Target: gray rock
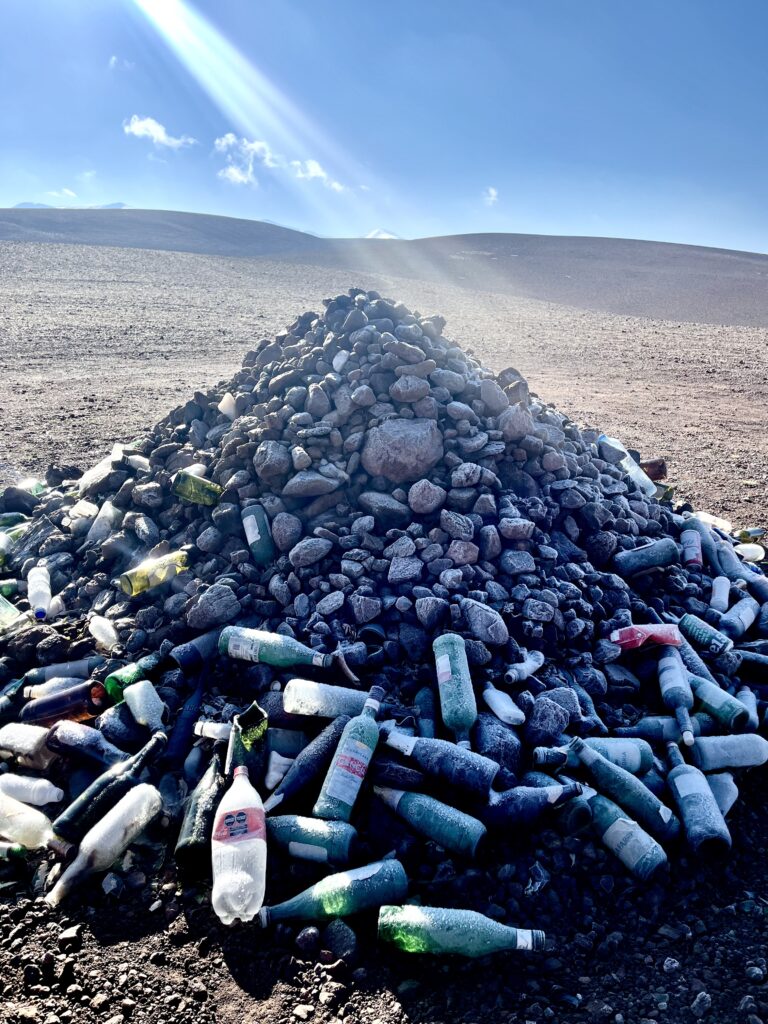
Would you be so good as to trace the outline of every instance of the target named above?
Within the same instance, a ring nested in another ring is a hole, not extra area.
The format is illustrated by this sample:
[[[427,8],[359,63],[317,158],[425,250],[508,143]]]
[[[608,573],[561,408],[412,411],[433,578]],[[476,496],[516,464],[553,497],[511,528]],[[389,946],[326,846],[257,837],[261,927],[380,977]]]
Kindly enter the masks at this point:
[[[553,744],[566,729],[569,723],[569,715],[567,711],[545,694],[541,694],[536,699],[525,726],[525,734],[527,742],[532,746],[542,745],[549,746]]]
[[[392,559],[388,573],[388,581],[393,584],[397,584],[415,581],[419,579],[422,573],[424,566],[423,562],[418,558],[412,557],[396,557]]]
[[[415,609],[417,617],[422,625],[429,630],[433,630],[446,620],[450,607],[449,603],[443,599],[432,596],[416,598]]]
[[[396,483],[418,480],[429,472],[443,456],[443,441],[442,434],[435,421],[426,419],[392,419],[368,431],[361,458],[364,469],[373,476],[379,476]]]
[[[412,514],[408,506],[385,494],[369,491],[361,494],[358,501],[360,507],[373,515],[378,524],[384,529],[407,526],[411,522]]]
[[[494,381],[490,379],[486,379],[481,382],[480,389],[480,399],[484,404],[489,415],[495,417],[502,413],[509,405],[509,400],[507,396],[498,384]]]
[[[332,479],[314,470],[302,470],[289,479],[283,488],[281,493],[287,497],[315,497],[328,494],[338,489],[341,483],[339,479]]]
[[[309,384],[308,393],[305,404],[305,410],[316,419],[320,419],[331,411],[331,403],[329,398],[324,389],[317,384]]]
[[[199,535],[196,542],[199,549],[206,553],[216,553],[220,550],[224,543],[225,539],[222,533],[215,526],[209,526]]]
[[[139,484],[134,487],[131,495],[133,503],[141,507],[152,508],[158,508],[162,506],[164,498],[162,488],[160,484],[156,482],[148,482],[150,483]]]
[[[443,488],[424,478],[411,485],[408,494],[408,503],[410,507],[416,514],[425,515],[432,513],[444,504],[447,493]]]
[[[377,617],[381,613],[382,607],[382,601],[378,598],[363,594],[355,593],[349,597],[348,602],[356,622],[360,625],[371,621]]]
[[[447,549],[446,556],[452,560],[456,566],[467,565],[477,563],[479,556],[479,547],[470,541],[458,540],[453,540]]]
[[[429,383],[425,380],[417,376],[407,374],[402,376],[394,383],[389,387],[389,395],[395,401],[401,403],[414,403],[425,397],[429,394],[430,388]]]
[[[524,573],[532,573],[536,571],[536,565],[533,557],[529,552],[514,550],[505,550],[502,554],[500,560],[500,566],[503,572],[509,575],[516,575]]]
[[[286,447],[273,440],[268,440],[260,443],[253,457],[253,466],[259,479],[268,484],[272,484],[291,471],[291,457]]]
[[[324,538],[308,537],[296,544],[289,552],[288,557],[294,568],[302,568],[319,562],[330,552],[333,546],[333,542]]]
[[[504,410],[498,418],[498,425],[506,442],[517,441],[534,432],[534,421],[529,411],[520,403]]]
[[[522,613],[524,618],[532,621],[541,622],[549,622],[554,618],[555,610],[551,605],[541,601],[530,598],[523,603]]]
[[[327,616],[336,612],[341,608],[345,601],[345,595],[340,591],[333,591],[317,602],[316,611],[323,616]]]
[[[271,524],[271,531],[274,543],[281,552],[290,551],[299,541],[304,530],[300,519],[290,513],[280,512],[274,518]]]
[[[187,625],[191,628],[204,632],[218,625],[230,622],[240,614],[241,605],[231,588],[223,584],[215,583],[200,595],[186,616]]]
[[[505,644],[509,638],[508,629],[502,617],[496,610],[473,599],[466,598],[461,601],[461,610],[469,629],[475,638],[483,643],[494,645]]]
[[[451,511],[447,509],[442,509],[440,517],[440,526],[450,537],[459,540],[471,540],[474,535],[474,524],[470,518],[459,513]]]

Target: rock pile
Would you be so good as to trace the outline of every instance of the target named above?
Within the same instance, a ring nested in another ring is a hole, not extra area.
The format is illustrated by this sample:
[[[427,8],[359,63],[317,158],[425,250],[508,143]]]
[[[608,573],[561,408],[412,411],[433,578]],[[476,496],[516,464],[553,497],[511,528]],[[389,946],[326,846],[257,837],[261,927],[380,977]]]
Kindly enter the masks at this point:
[[[709,606],[715,576],[728,577],[726,607],[750,594],[765,602],[765,578],[740,562],[731,538],[697,521],[704,558],[682,560],[679,541],[693,521],[642,489],[622,447],[594,430],[585,430],[530,393],[525,379],[511,367],[496,375],[443,335],[443,317],[419,315],[375,293],[354,289],[324,302],[324,313],[305,312],[282,334],[255,347],[231,381],[180,406],[153,428],[81,475],[71,467],[51,467],[42,492],[11,486],[0,498],[0,513],[29,515],[30,524],[5,552],[5,571],[25,580],[34,565],[45,565],[63,610],[53,621],[17,624],[0,644],[0,685],[35,668],[94,654],[87,618],[101,615],[114,625],[119,644],[110,651],[132,661],[158,651],[157,689],[168,707],[168,732],[198,679],[163,661],[171,649],[209,631],[235,623],[296,638],[321,653],[342,652],[349,667],[400,707],[412,708],[419,689],[434,686],[433,638],[449,631],[462,635],[478,698],[488,682],[509,692],[525,720],[512,734],[514,751],[501,776],[510,787],[523,781],[533,747],[562,745],[564,736],[604,736],[649,714],[669,714],[659,694],[656,659],[646,645],[628,662],[616,633],[635,624],[676,623],[686,612],[716,628],[724,614]],[[223,721],[295,674],[212,655],[203,667],[203,713]],[[687,669],[732,693],[758,673],[768,617],[764,612],[736,636],[757,638],[750,646],[713,655],[704,642],[681,646]],[[180,551],[187,557],[172,581],[129,598],[114,582],[145,560]],[[120,705],[97,720],[107,738],[125,750],[136,750],[150,735]],[[268,522],[267,556],[256,561],[243,530],[242,512],[259,504]],[[180,499],[173,481],[188,469],[216,485],[211,501]],[[645,782],[664,792],[664,766],[658,758]],[[622,557],[646,546],[656,552],[645,566]],[[484,710],[475,731],[496,729]],[[20,708],[11,695],[3,712],[10,719]],[[95,671],[98,680],[115,667],[111,662]],[[697,733],[709,729],[700,716]]]

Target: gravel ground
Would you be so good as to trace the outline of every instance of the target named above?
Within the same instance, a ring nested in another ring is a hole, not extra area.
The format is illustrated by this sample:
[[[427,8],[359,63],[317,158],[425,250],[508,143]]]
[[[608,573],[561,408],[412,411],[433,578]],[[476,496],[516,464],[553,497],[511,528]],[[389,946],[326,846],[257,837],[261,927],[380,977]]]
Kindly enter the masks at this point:
[[[768,834],[764,813],[767,783],[756,776],[732,816],[734,854],[729,864],[698,867],[681,858],[667,883],[641,889],[587,842],[546,833],[521,843],[517,873],[502,884],[479,864],[470,895],[450,879],[423,895],[427,902],[515,900],[521,926],[545,926],[553,942],[549,953],[459,964],[376,952],[348,968],[301,959],[290,938],[274,947],[252,929],[227,931],[217,926],[202,892],[181,893],[169,864],[155,886],[141,885],[120,903],[110,902],[96,885],[88,888],[88,901],[57,915],[11,891],[0,918],[0,1019],[15,1024],[217,1022],[454,1022],[601,1021],[625,1024],[704,1021],[757,1023],[768,1018],[765,953],[768,894],[764,868]],[[112,441],[129,438],[198,388],[231,375],[251,342],[284,326],[296,313],[353,284],[378,288],[426,312],[436,310],[448,317],[450,332],[496,369],[512,363],[529,376],[532,388],[580,421],[596,423],[648,454],[664,454],[682,493],[746,526],[765,519],[765,409],[743,395],[765,387],[766,330],[676,323],[603,314],[413,280],[369,277],[321,267],[174,253],[2,242],[0,257],[0,473],[42,471],[50,460],[91,464]],[[542,891],[526,895],[527,871],[536,859],[562,865]],[[364,948],[372,932],[369,919],[358,930]]]

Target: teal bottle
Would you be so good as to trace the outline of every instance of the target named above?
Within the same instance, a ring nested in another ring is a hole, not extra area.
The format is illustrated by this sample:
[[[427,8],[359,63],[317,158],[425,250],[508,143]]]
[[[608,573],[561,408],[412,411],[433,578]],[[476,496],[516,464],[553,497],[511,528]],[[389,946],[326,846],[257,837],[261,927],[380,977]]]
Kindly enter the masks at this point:
[[[382,687],[373,686],[360,715],[350,720],[345,727],[330,765],[313,810],[315,817],[348,822],[379,739],[379,731],[376,719],[384,694]]]
[[[276,551],[272,536],[269,522],[263,506],[259,504],[252,504],[241,510],[241,517],[246,538],[252,559],[256,565],[267,565],[275,559]]]
[[[635,775],[643,775],[653,767],[654,756],[651,746],[644,740],[633,737],[590,737],[583,740],[589,747],[599,752],[608,760]],[[577,754],[568,746],[536,747],[532,753],[532,762],[538,766],[564,767],[577,768],[581,763]],[[565,742],[569,742],[568,738],[562,737]]]
[[[691,686],[700,705],[701,710],[708,714],[730,732],[739,732],[746,731],[750,723],[750,711],[742,702],[715,683],[691,675],[689,678]]]
[[[582,785],[577,782],[562,784],[553,782],[547,787],[516,786],[502,793],[492,792],[486,806],[477,811],[486,825],[495,828],[504,828],[514,825],[531,825],[539,820],[550,811],[581,795],[583,791]]]
[[[688,843],[696,854],[709,858],[724,856],[731,849],[731,836],[706,777],[698,768],[685,762],[677,745],[671,742],[667,748],[670,767],[667,777],[667,783],[678,807]]]
[[[437,955],[446,954],[479,957],[494,953],[513,950],[542,950],[545,945],[545,933],[537,930],[519,929],[504,925],[475,911],[467,910],[406,905],[402,906],[382,906],[379,911],[378,938],[405,952]]]
[[[285,849],[290,856],[295,858],[340,866],[346,866],[354,856],[358,841],[357,833],[353,826],[343,821],[323,820],[291,814],[266,818],[268,839]]]
[[[619,806],[604,796],[597,794],[590,799],[595,830],[604,844],[625,866],[633,875],[646,882],[667,864],[667,856],[661,845],[635,821],[627,816]]]
[[[407,756],[414,764],[428,775],[438,779],[445,785],[453,786],[461,792],[472,796],[487,797],[499,770],[499,764],[488,758],[444,740],[408,736],[393,729],[386,737],[387,745]]]
[[[691,746],[694,739],[694,732],[689,712],[693,705],[693,695],[689,681],[689,674],[676,648],[672,646],[662,646],[658,663],[658,677],[662,700],[667,707],[672,710],[678,723],[683,743],[687,746]]]
[[[441,712],[445,726],[453,732],[459,745],[466,748],[470,747],[469,732],[477,718],[477,707],[467,658],[464,638],[454,633],[449,633],[436,638],[433,643]]]
[[[476,856],[479,844],[485,839],[486,828],[480,821],[428,795],[389,788],[376,786],[373,790],[383,802],[418,833],[436,842],[450,852],[472,860]]]
[[[436,710],[434,694],[431,687],[425,686],[416,693],[414,700],[414,705],[418,712],[417,727],[419,736],[426,738],[436,738]]]

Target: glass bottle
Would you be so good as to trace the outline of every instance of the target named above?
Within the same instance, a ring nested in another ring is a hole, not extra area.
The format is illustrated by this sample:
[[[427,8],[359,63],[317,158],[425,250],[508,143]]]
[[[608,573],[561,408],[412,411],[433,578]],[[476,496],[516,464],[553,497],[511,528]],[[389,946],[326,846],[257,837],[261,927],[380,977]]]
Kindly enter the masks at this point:
[[[105,678],[104,683],[105,688],[111,699],[116,703],[123,699],[123,693],[126,688],[134,683],[147,678],[151,675],[162,661],[161,655],[157,653],[152,653],[126,665],[122,666],[111,673]]]
[[[589,801],[592,809],[594,828],[607,848],[616,855],[630,872],[641,880],[647,881],[667,864],[667,856],[661,845],[635,821],[628,817],[623,810],[612,801],[597,793]]]
[[[348,822],[379,739],[379,731],[376,719],[385,693],[381,687],[373,686],[360,715],[353,718],[345,726],[313,810],[313,814],[319,818],[339,820]]]
[[[269,840],[285,848],[290,856],[294,858],[342,866],[348,864],[354,853],[357,842],[357,833],[354,827],[343,821],[325,820],[290,814],[267,818],[267,833]]]
[[[185,570],[188,566],[188,555],[186,551],[176,551],[154,558],[149,558],[134,568],[122,574],[119,579],[120,588],[126,595],[133,597],[144,592],[163,585]]]
[[[454,733],[457,742],[460,746],[470,748],[469,733],[477,717],[477,707],[467,658],[464,638],[457,633],[447,633],[435,639],[432,644],[435,660],[441,713],[445,726]]]
[[[257,565],[266,565],[273,561],[276,555],[276,551],[271,532],[269,521],[262,505],[255,503],[242,509],[241,517],[246,538],[253,561]]]
[[[410,737],[394,730],[385,737],[387,745],[407,756],[428,775],[435,777],[469,795],[487,796],[499,770],[499,765],[488,758],[444,740]]]
[[[380,908],[378,923],[378,938],[404,951],[412,953],[445,954],[478,957],[507,950],[542,950],[545,944],[545,933],[537,930],[519,929],[504,925],[475,911],[421,906],[395,906],[387,905]]]
[[[453,853],[472,860],[476,856],[478,847],[486,835],[486,828],[480,821],[430,796],[420,793],[375,786],[374,791],[383,802],[417,832]]]
[[[731,838],[728,828],[705,776],[698,768],[685,762],[677,744],[669,743],[667,749],[670,770],[667,775],[667,784],[676,802],[688,842],[695,853],[708,857],[722,856],[731,849]]]
[[[267,799],[264,804],[265,812],[268,813],[320,780],[325,774],[337,748],[344,729],[351,719],[348,715],[341,715],[333,721],[297,755],[288,771],[272,794]]]
[[[212,507],[219,503],[223,491],[222,487],[211,481],[182,469],[177,472],[173,478],[172,485],[172,490],[175,495],[191,503]]]
[[[175,858],[178,866],[187,876],[209,874],[211,870],[211,860],[210,847],[214,818],[227,784],[222,769],[222,762],[219,752],[214,752],[208,767],[187,801],[177,843],[175,849]]]

